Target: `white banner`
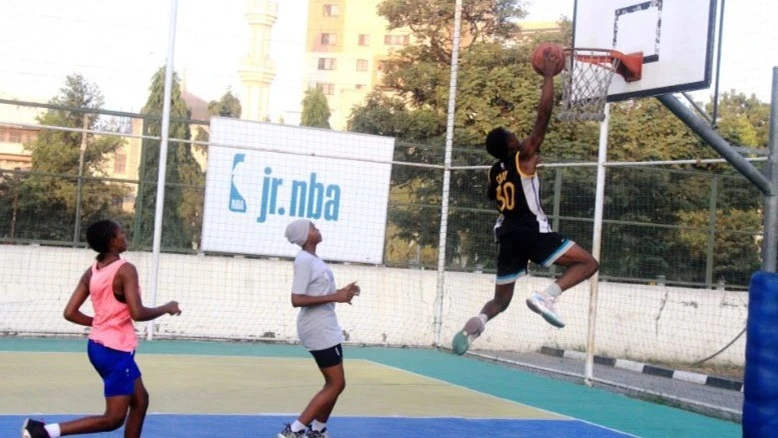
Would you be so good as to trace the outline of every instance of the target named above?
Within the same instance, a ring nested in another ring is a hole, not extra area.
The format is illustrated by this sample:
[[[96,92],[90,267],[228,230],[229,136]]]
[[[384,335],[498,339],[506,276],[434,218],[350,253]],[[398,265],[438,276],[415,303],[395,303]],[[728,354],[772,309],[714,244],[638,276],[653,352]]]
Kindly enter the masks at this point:
[[[209,252],[235,253],[274,256],[294,256],[300,249],[283,238],[286,224],[298,218],[310,219],[321,231],[323,238],[316,255],[329,260],[378,264],[382,263],[391,167],[394,145],[393,138],[246,121],[226,118],[211,118],[208,156],[202,240],[202,250]],[[321,155],[347,158],[328,158]],[[358,160],[383,161],[378,163]]]

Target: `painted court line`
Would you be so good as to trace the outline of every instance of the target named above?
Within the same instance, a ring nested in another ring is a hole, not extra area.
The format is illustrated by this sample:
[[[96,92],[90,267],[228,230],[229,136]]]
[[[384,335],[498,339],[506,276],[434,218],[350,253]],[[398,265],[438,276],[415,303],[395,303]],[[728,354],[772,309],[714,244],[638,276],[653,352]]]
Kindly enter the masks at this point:
[[[525,404],[512,400],[501,397],[449,382],[410,371],[379,363],[375,363],[378,365],[395,370],[442,383],[481,395],[521,406],[527,407],[556,416],[569,421],[575,421],[588,424],[588,425],[599,428],[630,437],[636,437],[635,435],[631,435],[621,431],[587,421],[572,417],[567,416],[551,411]],[[552,419],[536,419],[539,421],[559,421]],[[374,361],[366,360],[372,362]]]

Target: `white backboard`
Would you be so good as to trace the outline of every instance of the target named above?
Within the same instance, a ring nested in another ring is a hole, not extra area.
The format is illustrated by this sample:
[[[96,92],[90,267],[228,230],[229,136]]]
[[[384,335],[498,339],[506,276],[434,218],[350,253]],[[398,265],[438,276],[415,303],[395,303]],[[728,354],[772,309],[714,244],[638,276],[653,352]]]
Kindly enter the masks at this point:
[[[608,100],[613,101],[707,88],[710,87],[717,0],[576,0],[574,14],[574,34],[573,47],[612,49],[625,53],[643,52],[643,65],[642,80],[627,83],[621,76],[615,75],[608,90]]]

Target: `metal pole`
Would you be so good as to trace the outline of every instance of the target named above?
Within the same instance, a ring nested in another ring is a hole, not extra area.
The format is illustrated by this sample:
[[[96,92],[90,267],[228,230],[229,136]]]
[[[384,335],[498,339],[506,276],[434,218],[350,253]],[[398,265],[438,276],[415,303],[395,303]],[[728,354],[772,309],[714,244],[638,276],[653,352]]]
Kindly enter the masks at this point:
[[[173,64],[176,28],[177,0],[171,0],[170,5],[169,31],[164,90],[164,96],[161,129],[161,137],[159,167],[156,198],[152,256],[151,279],[151,305],[156,307],[157,297],[159,262],[161,239],[167,162],[169,129],[172,86]],[[147,325],[147,339],[151,340],[153,336],[153,321],[149,321]]]
[[[434,311],[434,345],[440,346],[443,302],[445,293],[445,277],[446,243],[448,221],[451,162],[453,143],[453,135],[458,67],[462,9],[462,0],[456,0],[455,9],[449,93],[446,135],[446,140],[441,208],[441,217],[439,237],[437,276],[437,292]]]
[[[718,187],[720,178],[717,174],[713,177],[709,205],[709,229],[708,234],[707,249],[706,253],[707,257],[706,264],[706,275],[705,279],[707,288],[711,288],[713,284],[713,270],[715,243],[716,221],[716,215],[718,192]]]
[[[564,173],[564,168],[558,168],[555,172],[554,198],[553,202],[552,213],[554,218],[552,222],[552,229],[559,233],[560,227],[561,205],[563,173]],[[557,271],[557,265],[553,264],[549,269],[550,273],[555,276]]]
[[[717,122],[719,101],[719,93],[720,73],[723,39],[724,12],[725,8],[725,0],[721,0],[719,28],[718,33],[717,61],[716,62],[716,76],[714,90],[713,115],[712,115],[711,126],[715,127]]]
[[[778,254],[778,67],[774,67],[772,77],[771,115],[770,122],[769,153],[766,168],[766,173],[774,190],[772,194],[765,197],[764,235],[762,253],[762,270],[768,272],[776,272],[776,258]]]
[[[685,106],[672,94],[656,96],[667,108],[724,158],[756,186],[762,193],[767,195],[775,193],[775,188],[759,169],[758,169],[742,156],[724,139],[711,127],[696,116],[690,109]]]
[[[14,169],[17,173],[14,173],[13,185],[14,189],[14,196],[12,206],[12,216],[10,226],[10,238],[11,242],[14,242],[15,236],[15,232],[17,217],[18,199],[21,183],[20,179],[21,179],[20,175],[21,167],[17,167]]]
[[[82,193],[83,179],[84,161],[87,144],[88,126],[88,118],[87,114],[83,114],[83,130],[81,138],[79,165],[77,185],[75,221],[74,230],[73,243],[75,244],[79,243],[81,222],[81,213]]]
[[[596,191],[592,248],[592,255],[596,260],[600,261],[604,203],[605,177],[607,154],[610,104],[606,103],[604,110],[604,119],[600,124],[598,158],[596,182]],[[597,272],[589,279],[590,291],[588,315],[587,352],[585,367],[585,382],[587,386],[592,386],[593,369],[595,350],[595,341],[599,272]]]

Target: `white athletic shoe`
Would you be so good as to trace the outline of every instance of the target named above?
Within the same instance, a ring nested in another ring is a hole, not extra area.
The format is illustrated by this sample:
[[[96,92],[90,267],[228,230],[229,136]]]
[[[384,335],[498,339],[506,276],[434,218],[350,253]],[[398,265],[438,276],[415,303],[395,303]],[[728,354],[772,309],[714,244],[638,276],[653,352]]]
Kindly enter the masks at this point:
[[[464,326],[454,337],[452,341],[452,350],[458,355],[462,355],[467,351],[474,340],[483,332],[485,325],[480,317],[471,317]]]
[[[558,328],[563,328],[565,324],[560,316],[556,311],[554,307],[555,302],[555,298],[536,292],[535,291],[526,301],[527,306],[534,312],[539,314],[550,324]]]

